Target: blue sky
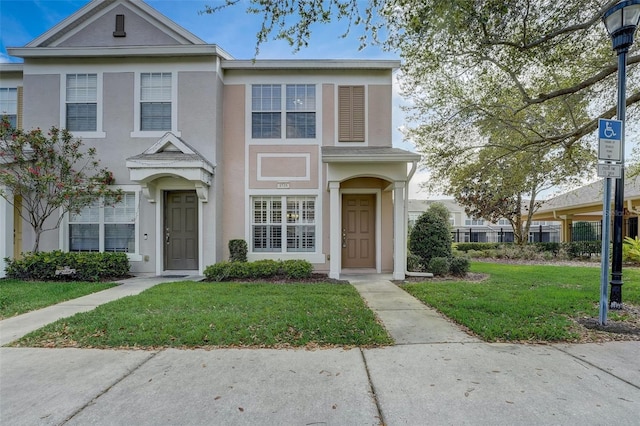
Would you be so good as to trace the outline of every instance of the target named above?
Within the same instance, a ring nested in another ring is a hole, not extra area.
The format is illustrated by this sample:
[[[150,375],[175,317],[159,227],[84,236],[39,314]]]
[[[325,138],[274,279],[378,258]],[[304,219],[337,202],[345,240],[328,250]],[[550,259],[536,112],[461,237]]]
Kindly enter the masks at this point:
[[[261,16],[245,13],[247,2],[212,15],[202,15],[198,13],[207,4],[214,6],[222,0],[148,0],[147,3],[206,42],[219,45],[237,59],[248,59],[254,56],[256,34],[261,26]],[[17,61],[7,57],[6,47],[22,46],[34,39],[88,3],[88,0],[0,0],[0,61],[5,62]],[[295,53],[285,41],[272,41],[261,46],[258,59],[316,58],[321,59],[400,59],[397,54],[372,46],[359,50],[361,30],[354,26],[347,39],[339,37],[349,29],[348,21],[344,20],[325,25],[314,25],[309,47]]]
[[[237,59],[250,59],[254,57],[257,33],[261,26],[261,16],[246,13],[247,2],[212,15],[198,13],[207,4],[214,6],[222,0],[147,0],[147,3],[166,16],[208,43],[216,44]],[[39,36],[90,2],[89,0],[0,0],[0,62],[20,62],[20,58],[12,58],[7,55],[7,47],[18,47],[23,46]],[[352,26],[347,38],[340,37],[350,28],[347,19],[326,25],[318,24],[312,27],[312,32],[308,47],[296,52],[285,41],[270,41],[261,45],[258,59],[400,59],[397,53],[384,51],[376,46],[368,46],[361,50],[359,37],[363,34],[360,28]],[[412,144],[403,141],[402,133],[397,129],[404,126],[404,115],[400,109],[402,99],[395,83],[393,113],[393,145],[400,148],[414,151]],[[427,194],[418,191],[417,183],[427,177],[426,172],[418,172],[411,183],[412,198],[426,198]]]

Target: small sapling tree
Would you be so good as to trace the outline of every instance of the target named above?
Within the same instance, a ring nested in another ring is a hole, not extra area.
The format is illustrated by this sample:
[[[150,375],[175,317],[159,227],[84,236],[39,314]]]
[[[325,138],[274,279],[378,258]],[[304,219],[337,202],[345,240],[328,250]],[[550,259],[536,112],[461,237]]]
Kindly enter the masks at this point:
[[[94,147],[84,150],[82,140],[73,137],[67,130],[52,127],[46,135],[39,129],[29,131],[13,128],[7,120],[3,119],[0,125],[0,195],[12,206],[17,196],[21,197],[21,207],[18,214],[33,227],[35,239],[32,251],[38,252],[41,234],[46,231],[58,228],[65,214],[70,213],[78,213],[85,207],[100,199],[115,203],[121,199],[121,190],[115,190],[109,187],[113,180],[113,175],[105,168],[101,168]],[[54,212],[58,219],[47,221],[51,217],[55,217]]]

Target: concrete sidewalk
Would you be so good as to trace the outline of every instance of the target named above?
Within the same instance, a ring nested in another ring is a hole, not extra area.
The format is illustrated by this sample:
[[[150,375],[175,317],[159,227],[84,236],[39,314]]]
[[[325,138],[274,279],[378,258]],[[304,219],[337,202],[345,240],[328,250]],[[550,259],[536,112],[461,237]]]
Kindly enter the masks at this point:
[[[635,425],[640,417],[640,342],[575,345],[528,345],[486,344],[468,335],[382,277],[348,277],[397,342],[393,347],[366,349],[287,350],[243,349],[130,351],[79,349],[0,348],[0,423],[15,425],[212,425],[302,425],[315,424],[348,425],[358,424],[381,425],[466,424],[478,425],[547,424],[578,425]]]

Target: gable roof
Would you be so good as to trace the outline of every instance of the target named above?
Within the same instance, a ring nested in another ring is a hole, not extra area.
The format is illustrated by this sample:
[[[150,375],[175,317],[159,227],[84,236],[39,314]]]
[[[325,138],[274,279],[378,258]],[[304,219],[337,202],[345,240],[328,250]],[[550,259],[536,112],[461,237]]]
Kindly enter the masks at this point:
[[[33,57],[46,57],[69,56],[76,57],[141,55],[146,56],[181,55],[216,55],[226,59],[233,59],[229,54],[215,45],[209,44],[162,14],[141,0],[92,0],[92,1],[23,47],[12,47],[7,49],[10,55],[24,58]],[[127,24],[124,35],[116,36],[114,31],[116,14],[125,16]]]

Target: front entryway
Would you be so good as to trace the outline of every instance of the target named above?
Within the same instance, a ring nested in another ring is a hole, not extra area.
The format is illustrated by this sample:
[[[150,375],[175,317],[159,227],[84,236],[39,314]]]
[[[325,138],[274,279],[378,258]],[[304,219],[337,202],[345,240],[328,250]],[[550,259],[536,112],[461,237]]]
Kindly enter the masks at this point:
[[[342,205],[342,268],[376,268],[376,262],[375,229],[376,223],[375,211],[376,198],[375,194],[343,194]]]
[[[166,191],[164,197],[164,270],[197,270],[199,266],[198,261],[198,198],[195,191]]]

